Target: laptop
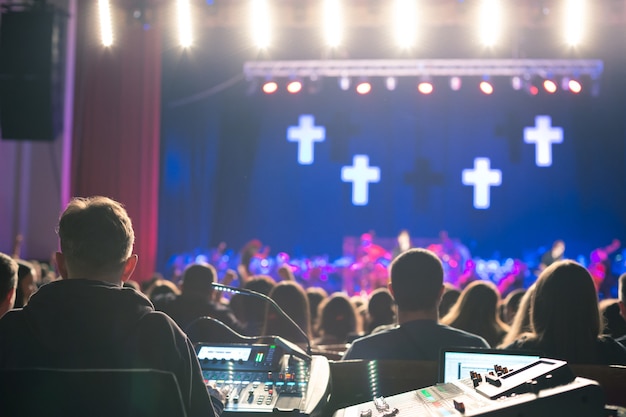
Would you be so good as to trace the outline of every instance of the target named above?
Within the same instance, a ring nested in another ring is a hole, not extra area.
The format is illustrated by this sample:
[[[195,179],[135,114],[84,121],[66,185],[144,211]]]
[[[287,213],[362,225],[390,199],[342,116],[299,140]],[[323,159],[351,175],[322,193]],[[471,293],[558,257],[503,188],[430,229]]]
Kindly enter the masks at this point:
[[[470,371],[474,371],[483,375],[494,370],[494,365],[499,365],[510,370],[515,370],[535,362],[541,358],[539,352],[533,351],[522,351],[474,348],[445,348],[440,351],[439,366],[439,382],[443,383],[447,383],[461,379],[465,379],[470,377]]]

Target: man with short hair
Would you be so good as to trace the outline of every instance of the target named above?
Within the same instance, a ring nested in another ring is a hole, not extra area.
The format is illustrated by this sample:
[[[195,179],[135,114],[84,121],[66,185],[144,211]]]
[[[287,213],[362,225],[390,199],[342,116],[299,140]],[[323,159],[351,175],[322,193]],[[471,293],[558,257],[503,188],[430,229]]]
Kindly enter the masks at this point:
[[[137,263],[137,255],[133,254],[134,234],[131,221],[122,205],[106,197],[74,198],[60,217],[58,228],[61,251],[56,253],[56,261],[62,280],[52,282],[40,288],[23,309],[10,311],[0,321],[0,369],[41,368],[84,369],[153,369],[171,372],[176,376],[188,416],[214,417],[222,404],[215,402],[216,412],[205,384],[194,349],[188,338],[168,316],[155,310],[147,298],[130,288],[123,288],[122,283],[130,278]]]
[[[438,361],[440,349],[446,347],[470,347],[489,348],[488,343],[479,336],[438,323],[438,305],[444,289],[443,280],[443,267],[441,262],[433,252],[423,249],[410,249],[397,257],[390,265],[390,279],[389,288],[398,307],[398,321],[399,325],[390,329],[355,340],[344,356],[343,360],[354,359],[377,359]]]
[[[3,253],[0,253],[0,318],[6,313],[13,308],[16,296],[16,289],[18,278],[17,272],[18,268],[17,263],[9,256]]]
[[[222,322],[232,329],[239,333],[243,333],[243,327],[238,321],[228,306],[213,300],[213,294],[214,292],[212,284],[216,281],[217,273],[212,265],[204,263],[195,263],[188,266],[183,272],[182,289],[182,294],[175,299],[163,305],[163,311],[173,318],[183,330],[187,331],[190,325],[197,319],[204,316],[208,316],[216,319]]]

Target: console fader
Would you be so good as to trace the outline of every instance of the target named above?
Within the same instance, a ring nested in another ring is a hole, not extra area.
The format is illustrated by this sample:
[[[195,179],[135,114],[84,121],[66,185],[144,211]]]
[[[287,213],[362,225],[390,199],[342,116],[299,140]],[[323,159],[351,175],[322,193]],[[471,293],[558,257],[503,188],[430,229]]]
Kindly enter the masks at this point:
[[[232,416],[237,413],[258,414],[289,412],[307,416],[321,413],[328,400],[330,393],[330,370],[327,358],[320,356],[309,356],[293,351],[279,343],[273,344],[200,344],[195,347],[206,384],[213,384],[226,395],[224,417]]]
[[[509,371],[496,365],[493,372],[487,375],[472,373],[471,377],[450,383],[440,384],[384,398],[374,398],[373,401],[339,410],[335,413],[333,417],[400,417],[433,416],[439,417],[454,416],[476,416],[521,417],[552,416],[585,417],[604,416],[604,394],[597,382],[581,378],[575,378],[572,372],[565,362],[543,358],[538,361],[521,369]]]

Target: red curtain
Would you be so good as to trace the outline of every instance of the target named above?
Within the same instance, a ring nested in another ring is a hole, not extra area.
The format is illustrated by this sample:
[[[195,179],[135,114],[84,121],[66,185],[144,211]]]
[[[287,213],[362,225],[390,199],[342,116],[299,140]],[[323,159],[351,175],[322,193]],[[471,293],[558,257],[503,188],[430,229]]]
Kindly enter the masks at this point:
[[[105,48],[99,44],[99,31],[95,2],[79,2],[79,14],[77,33],[74,126],[72,157],[72,196],[105,195],[123,203],[132,219],[136,235],[135,251],[139,256],[139,262],[133,278],[138,281],[147,280],[155,270],[157,251],[161,75],[161,34],[157,25],[147,30],[137,21],[121,16],[115,28],[113,47]]]

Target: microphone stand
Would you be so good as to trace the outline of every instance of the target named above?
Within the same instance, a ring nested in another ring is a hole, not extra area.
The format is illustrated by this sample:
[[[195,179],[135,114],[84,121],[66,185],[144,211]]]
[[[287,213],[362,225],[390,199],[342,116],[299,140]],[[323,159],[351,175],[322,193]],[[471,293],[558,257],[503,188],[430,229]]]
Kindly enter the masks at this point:
[[[212,283],[212,287],[217,291],[226,292],[234,294],[238,294],[260,298],[270,303],[279,314],[294,326],[306,341],[307,346],[306,353],[307,359],[311,360],[311,343],[309,337],[295,321],[271,298],[261,293],[255,291],[239,288],[229,286],[217,283]],[[299,347],[291,342],[283,338],[279,338],[286,346],[295,351],[300,351]],[[274,336],[265,336],[268,337],[272,337],[277,338]]]

